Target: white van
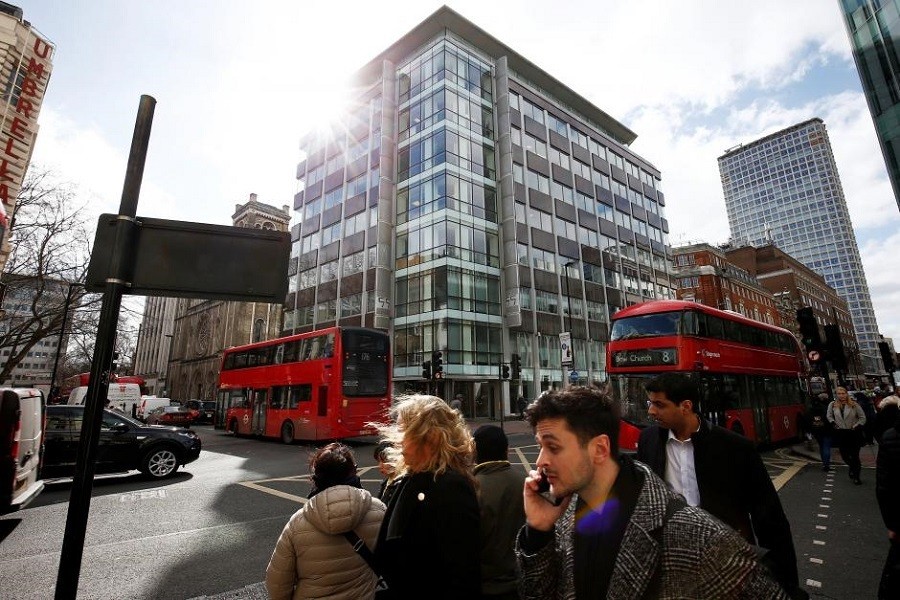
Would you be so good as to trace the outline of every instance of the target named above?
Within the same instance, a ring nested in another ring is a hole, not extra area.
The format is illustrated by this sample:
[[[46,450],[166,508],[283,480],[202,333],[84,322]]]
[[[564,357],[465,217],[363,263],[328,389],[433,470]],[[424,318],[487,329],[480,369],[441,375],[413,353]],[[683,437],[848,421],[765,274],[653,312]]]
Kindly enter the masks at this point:
[[[110,383],[104,405],[104,406],[117,409],[130,416],[134,415],[141,402],[141,393],[140,386],[135,383]],[[83,405],[85,401],[87,390],[87,386],[81,386],[73,389],[66,404],[73,405]]]
[[[142,396],[141,401],[137,408],[136,417],[142,420],[145,420],[148,414],[155,409],[162,406],[169,406],[172,401],[168,398],[162,398],[154,396]]]
[[[0,515],[26,507],[42,490],[45,483],[39,479],[43,445],[43,432],[45,413],[45,400],[41,391],[34,389],[20,389],[0,388]]]

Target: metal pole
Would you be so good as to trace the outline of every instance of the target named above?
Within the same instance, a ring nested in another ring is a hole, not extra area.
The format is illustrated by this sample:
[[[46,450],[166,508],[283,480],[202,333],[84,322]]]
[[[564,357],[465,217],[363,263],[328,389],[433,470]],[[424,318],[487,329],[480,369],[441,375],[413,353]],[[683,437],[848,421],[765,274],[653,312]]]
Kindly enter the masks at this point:
[[[77,451],[75,477],[73,481],[55,591],[55,600],[74,600],[77,594],[91,495],[103,409],[102,401],[107,395],[116,328],[122,295],[127,287],[134,261],[134,244],[137,225],[135,218],[155,105],[153,97],[142,95],[139,106],[116,225],[117,229],[101,310],[79,444]]]
[[[569,267],[574,265],[576,261],[569,261],[564,265],[565,271],[566,292],[568,309],[568,323],[567,328],[570,338],[570,345],[572,356],[571,371],[575,371],[576,366],[575,363],[574,336],[571,327],[572,319],[570,287],[569,274]],[[569,383],[568,373],[566,373],[564,368],[564,387],[568,387]]]
[[[81,283],[72,282],[68,284],[68,288],[64,305],[64,312],[58,338],[58,342],[54,364],[51,376],[50,387],[51,399],[55,399],[56,394],[55,385],[60,357],[61,348],[66,327],[69,308],[71,303],[72,290],[76,287],[84,287]]]

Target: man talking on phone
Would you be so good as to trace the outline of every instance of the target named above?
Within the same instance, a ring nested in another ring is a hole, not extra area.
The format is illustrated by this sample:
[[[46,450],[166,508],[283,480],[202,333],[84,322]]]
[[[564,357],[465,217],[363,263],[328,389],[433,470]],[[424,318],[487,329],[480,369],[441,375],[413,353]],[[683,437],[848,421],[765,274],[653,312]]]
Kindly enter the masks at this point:
[[[648,467],[618,454],[619,411],[615,402],[597,389],[577,386],[545,393],[526,410],[526,418],[533,428],[540,450],[536,466],[526,479],[523,491],[526,522],[516,541],[517,558],[521,569],[520,594],[523,599],[551,599],[728,598],[789,598],[756,559],[755,551],[734,531],[671,492]],[[549,493],[541,493],[541,476],[549,483]]]

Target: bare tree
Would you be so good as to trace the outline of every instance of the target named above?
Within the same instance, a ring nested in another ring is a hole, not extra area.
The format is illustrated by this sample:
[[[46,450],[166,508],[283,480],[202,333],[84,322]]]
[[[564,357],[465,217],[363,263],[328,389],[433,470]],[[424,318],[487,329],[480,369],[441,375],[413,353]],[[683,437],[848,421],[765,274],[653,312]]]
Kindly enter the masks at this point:
[[[13,370],[41,340],[51,337],[61,329],[67,307],[76,310],[98,300],[97,295],[86,295],[82,287],[90,255],[90,234],[83,204],[78,203],[73,185],[59,182],[50,171],[32,165],[20,191],[10,229],[10,256],[1,279],[6,288],[4,304],[6,312],[0,326],[0,348],[10,352],[0,370],[0,383],[6,382]]]

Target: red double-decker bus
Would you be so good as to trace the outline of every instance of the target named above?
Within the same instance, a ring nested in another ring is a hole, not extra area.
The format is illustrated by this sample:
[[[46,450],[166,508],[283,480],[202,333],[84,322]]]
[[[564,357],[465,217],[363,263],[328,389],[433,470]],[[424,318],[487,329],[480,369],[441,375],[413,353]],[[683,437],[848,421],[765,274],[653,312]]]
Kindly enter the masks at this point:
[[[624,424],[621,445],[622,449],[634,449],[641,428],[648,424],[646,383],[654,376],[666,372],[682,372],[694,378],[700,391],[698,412],[711,421],[762,444],[773,443],[792,438],[799,434],[806,394],[807,368],[800,346],[792,334],[785,329],[746,318],[736,313],[718,310],[692,302],[667,300],[641,303],[622,310],[613,315],[607,354],[607,365],[612,393],[622,406]]]
[[[295,439],[310,440],[339,439],[376,433],[368,423],[385,419],[390,406],[391,368],[389,336],[382,332],[366,328],[334,327],[264,342],[231,348],[224,352],[218,387],[215,424],[237,435],[254,435],[279,438],[285,443],[292,443]]]

